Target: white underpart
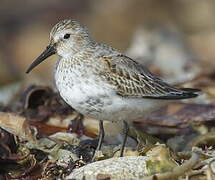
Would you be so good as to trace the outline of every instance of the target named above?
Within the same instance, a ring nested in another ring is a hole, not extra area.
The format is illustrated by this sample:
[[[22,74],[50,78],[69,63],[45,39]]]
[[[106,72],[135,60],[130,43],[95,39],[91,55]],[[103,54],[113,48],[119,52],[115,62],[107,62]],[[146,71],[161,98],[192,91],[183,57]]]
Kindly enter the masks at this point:
[[[70,105],[79,112],[85,115],[99,120],[118,121],[124,120],[127,121],[133,121],[142,118],[147,114],[165,104],[163,102],[161,103],[157,100],[146,99],[140,98],[134,98],[122,97],[116,94],[115,90],[109,85],[101,78],[97,75],[94,74],[91,68],[81,63],[77,66],[75,68],[70,66],[68,68],[66,62],[65,64],[65,59],[60,59],[55,74],[56,85],[62,98]]]

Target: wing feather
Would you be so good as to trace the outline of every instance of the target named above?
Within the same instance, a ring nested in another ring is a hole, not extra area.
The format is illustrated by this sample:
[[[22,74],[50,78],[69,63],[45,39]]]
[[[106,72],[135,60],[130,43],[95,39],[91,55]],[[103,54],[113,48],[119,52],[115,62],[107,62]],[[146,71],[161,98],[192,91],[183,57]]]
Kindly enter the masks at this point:
[[[140,64],[128,57],[123,55],[114,55],[112,56],[106,56],[101,58],[107,63],[108,67],[104,74],[105,77],[112,86],[116,89],[116,93],[122,96],[139,97],[147,98],[166,99],[180,99],[191,98],[199,95],[191,90],[187,90],[179,89],[171,86],[163,81],[159,78],[148,71],[144,66]]]

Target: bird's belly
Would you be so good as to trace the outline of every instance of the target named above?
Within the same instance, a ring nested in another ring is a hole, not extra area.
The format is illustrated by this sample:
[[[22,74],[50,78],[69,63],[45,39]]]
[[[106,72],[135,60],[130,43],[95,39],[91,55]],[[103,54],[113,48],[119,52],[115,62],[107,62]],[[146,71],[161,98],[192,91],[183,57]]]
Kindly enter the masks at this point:
[[[157,100],[151,100],[139,98],[134,98],[122,97],[116,94],[114,90],[104,82],[97,79],[91,78],[84,78],[74,77],[76,78],[70,77],[68,74],[64,76],[63,75],[55,77],[57,87],[61,96],[65,101],[67,103],[79,112],[85,115],[99,120],[118,121],[124,120],[129,121],[137,120],[144,117],[148,113],[158,108],[160,105]]]
[[[165,105],[165,103],[161,103],[157,100],[151,100],[140,98],[124,98],[117,95],[113,97],[112,98],[112,104],[108,106],[106,106],[100,118],[101,119],[112,121],[123,121],[121,120],[129,121],[133,121],[137,120],[137,121],[142,119],[149,114],[154,111]]]

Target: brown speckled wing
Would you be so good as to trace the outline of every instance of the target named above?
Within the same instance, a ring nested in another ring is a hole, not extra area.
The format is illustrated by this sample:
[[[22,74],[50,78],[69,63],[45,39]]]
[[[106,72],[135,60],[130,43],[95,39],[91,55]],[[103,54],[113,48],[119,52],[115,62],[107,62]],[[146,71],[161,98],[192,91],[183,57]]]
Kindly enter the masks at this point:
[[[193,92],[175,88],[169,85],[151,73],[142,65],[133,60],[126,56],[122,55],[115,55],[101,58],[107,63],[108,67],[104,75],[110,84],[116,89],[116,93],[122,96],[139,97],[147,98],[164,99],[180,99],[196,97],[198,95]]]

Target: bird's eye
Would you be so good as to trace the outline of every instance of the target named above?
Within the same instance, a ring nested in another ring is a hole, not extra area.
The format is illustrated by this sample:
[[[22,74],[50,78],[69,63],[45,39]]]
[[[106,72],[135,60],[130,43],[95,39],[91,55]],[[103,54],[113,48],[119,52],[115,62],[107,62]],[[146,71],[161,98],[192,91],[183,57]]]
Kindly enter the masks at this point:
[[[65,39],[69,39],[70,38],[70,34],[65,34],[63,38]]]

